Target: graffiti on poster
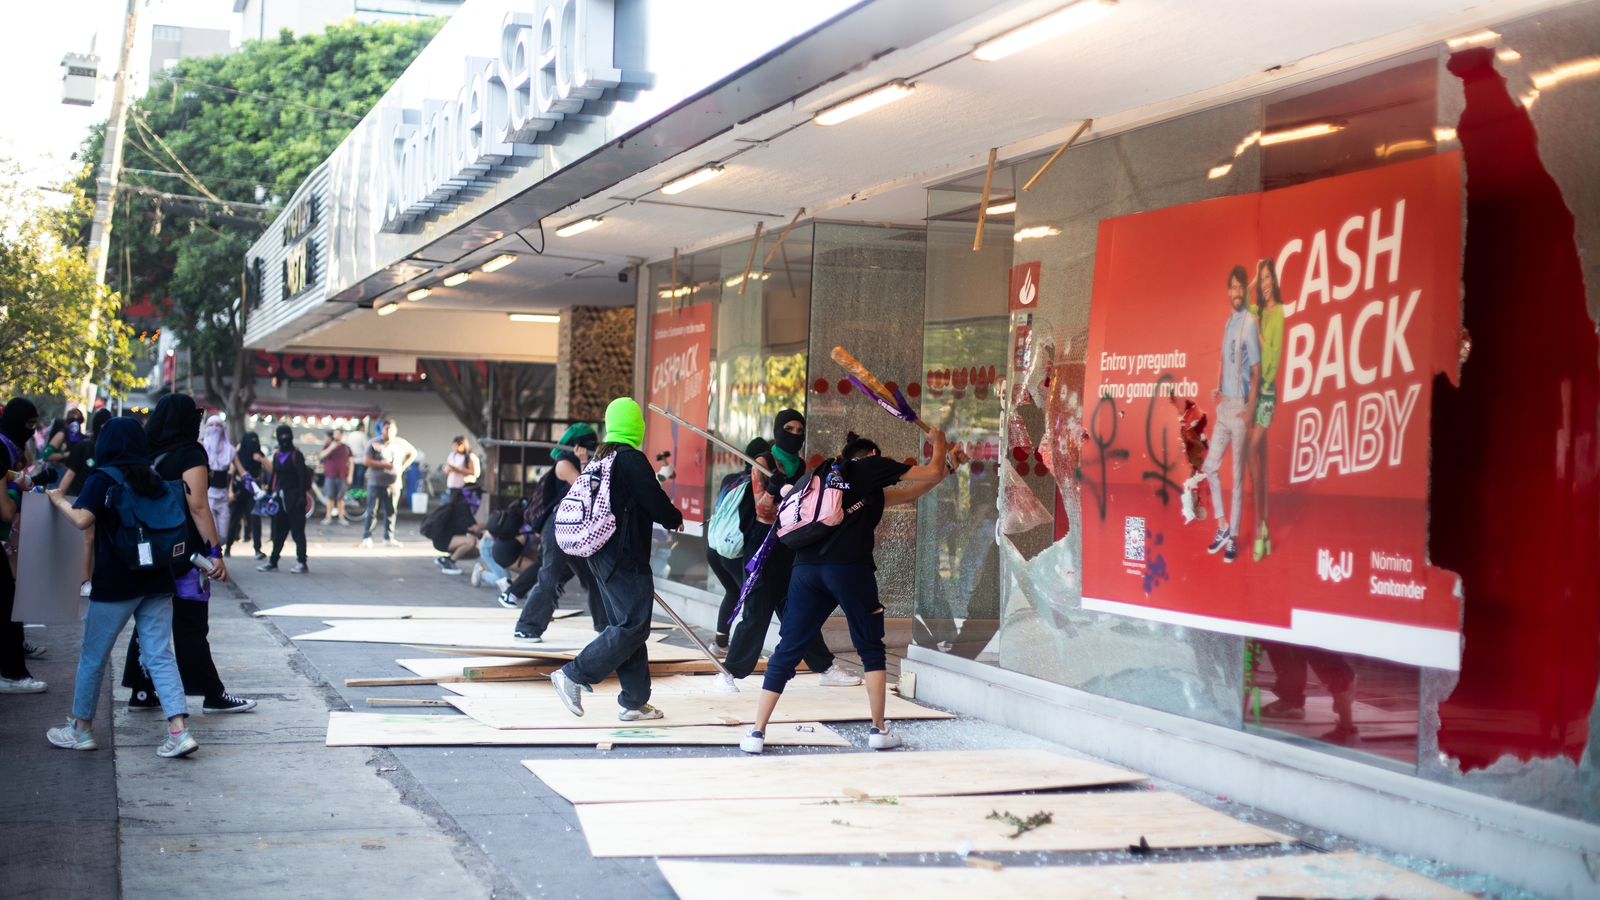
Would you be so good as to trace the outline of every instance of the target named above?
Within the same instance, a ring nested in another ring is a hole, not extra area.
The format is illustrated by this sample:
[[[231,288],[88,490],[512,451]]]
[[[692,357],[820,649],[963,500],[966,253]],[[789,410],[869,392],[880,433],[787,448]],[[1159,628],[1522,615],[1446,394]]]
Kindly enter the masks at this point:
[[[709,393],[712,305],[702,304],[656,314],[651,320],[649,389],[649,402],[670,411],[704,430],[709,417]],[[701,534],[706,516],[704,507],[708,450],[707,441],[664,417],[650,416],[647,426],[645,451],[663,479],[663,486],[684,516],[684,533]]]
[[[1460,602],[1456,577],[1427,563],[1430,408],[1435,377],[1455,379],[1460,365],[1461,165],[1459,154],[1443,155],[1257,194],[1230,197],[1103,221],[1099,229],[1086,384],[1088,441],[1128,453],[1106,474],[1103,502],[1085,508],[1084,608],[1448,669],[1459,667]]]

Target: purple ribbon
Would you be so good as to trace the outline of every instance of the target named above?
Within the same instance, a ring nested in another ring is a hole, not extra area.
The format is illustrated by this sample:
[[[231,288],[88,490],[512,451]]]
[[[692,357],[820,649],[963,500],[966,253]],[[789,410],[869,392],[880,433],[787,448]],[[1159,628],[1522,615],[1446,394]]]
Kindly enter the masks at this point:
[[[915,423],[918,417],[903,394],[897,388],[892,391],[895,403],[891,403],[866,386],[855,375],[848,375],[847,380],[886,411],[905,422]]]
[[[11,457],[11,466],[17,471],[21,471],[26,467],[27,463],[22,451],[7,437],[0,433],[0,443],[3,443]]]
[[[746,567],[746,577],[741,589],[737,605],[727,622],[722,624],[724,628],[729,628],[738,617],[749,594],[758,580],[777,534],[777,524],[774,523]]]

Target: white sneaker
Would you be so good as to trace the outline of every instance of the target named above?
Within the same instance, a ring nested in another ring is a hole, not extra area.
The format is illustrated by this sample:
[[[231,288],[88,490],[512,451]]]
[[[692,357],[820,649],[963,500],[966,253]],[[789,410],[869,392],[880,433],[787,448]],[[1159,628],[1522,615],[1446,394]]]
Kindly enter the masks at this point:
[[[157,749],[157,755],[164,758],[178,758],[188,756],[199,749],[199,745],[186,728],[183,732],[175,734],[169,733],[167,737]]]
[[[17,694],[41,693],[46,691],[48,685],[43,681],[30,677],[17,679],[0,678],[0,693]]]
[[[741,738],[739,746],[742,751],[748,754],[761,754],[764,749],[764,732],[752,728]]]
[[[47,739],[53,745],[64,749],[90,751],[97,749],[97,744],[91,731],[82,730],[77,728],[74,719],[69,716],[65,724],[61,727],[49,729],[47,733]]]
[[[359,545],[361,549],[370,549],[374,547],[374,543],[372,537],[367,537],[362,539]]]
[[[722,672],[718,672],[714,677],[711,687],[711,692],[728,693],[738,693],[739,689],[735,681],[730,674]]]
[[[885,722],[885,728],[881,731],[875,727],[871,728],[868,737],[868,745],[870,749],[879,751],[896,749],[902,745],[899,737],[890,727],[890,723]]]
[[[862,675],[853,672],[836,663],[820,675],[820,685],[825,686],[836,686],[845,687],[862,685]]]
[[[626,722],[661,719],[665,715],[657,708],[647,704],[635,709],[622,709],[618,716],[619,720]]]
[[[472,588],[478,588],[482,586],[484,579],[485,570],[481,562],[475,562],[469,577],[469,582]]]
[[[495,581],[495,587],[502,593],[508,593],[512,583],[510,579],[503,577]]]
[[[90,597],[91,593],[92,585],[91,581],[85,580],[80,586],[79,597]]]
[[[550,676],[552,683],[556,690],[558,697],[570,713],[581,718],[584,714],[581,693],[589,686],[579,684],[568,678],[563,670],[557,669]]]
[[[402,542],[396,539],[391,538],[384,541],[384,546],[391,548],[399,548],[404,546]]]
[[[47,655],[48,649],[40,645],[33,644],[31,641],[24,640],[24,652],[27,658],[32,659],[41,659]]]

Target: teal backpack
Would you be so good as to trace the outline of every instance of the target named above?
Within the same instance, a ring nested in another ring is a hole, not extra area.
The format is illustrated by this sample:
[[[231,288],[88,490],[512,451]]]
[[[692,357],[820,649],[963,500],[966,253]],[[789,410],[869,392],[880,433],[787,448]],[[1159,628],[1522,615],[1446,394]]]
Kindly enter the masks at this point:
[[[744,535],[740,525],[739,508],[743,498],[750,491],[751,479],[749,475],[745,475],[732,485],[718,500],[706,530],[706,538],[709,549],[725,559],[737,560],[742,557],[744,546]]]

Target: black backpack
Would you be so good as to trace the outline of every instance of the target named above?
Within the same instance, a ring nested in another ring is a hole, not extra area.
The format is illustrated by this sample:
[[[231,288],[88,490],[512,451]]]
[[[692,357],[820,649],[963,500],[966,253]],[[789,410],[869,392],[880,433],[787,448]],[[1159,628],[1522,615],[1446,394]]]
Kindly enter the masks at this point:
[[[526,520],[526,514],[530,504],[528,498],[521,498],[491,516],[486,526],[487,533],[496,540],[512,540],[518,536]]]
[[[525,520],[534,532],[540,532],[560,499],[566,492],[564,482],[561,490],[555,491],[557,503],[547,504],[547,497],[552,493],[551,484],[560,481],[553,466],[536,482],[525,511]]]
[[[422,536],[431,540],[436,541],[440,539],[440,532],[447,526],[450,515],[451,504],[447,503],[438,506],[429,512],[425,517],[419,529]]]

